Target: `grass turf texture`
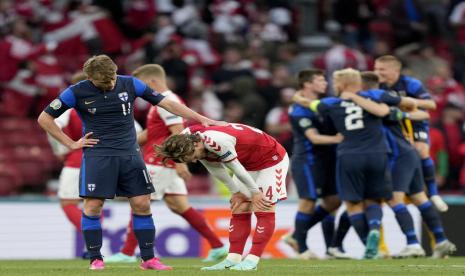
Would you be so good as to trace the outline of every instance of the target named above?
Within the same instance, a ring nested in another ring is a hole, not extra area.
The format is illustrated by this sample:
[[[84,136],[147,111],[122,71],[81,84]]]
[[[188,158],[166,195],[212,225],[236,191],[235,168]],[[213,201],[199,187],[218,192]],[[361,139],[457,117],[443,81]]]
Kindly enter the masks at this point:
[[[8,261],[0,261],[0,275],[4,276],[17,275],[61,275],[65,276],[72,275],[139,275],[155,273],[162,273],[166,275],[177,275],[190,276],[201,275],[205,276],[222,275],[244,275],[248,274],[272,276],[291,275],[342,275],[346,276],[357,275],[465,275],[465,257],[451,258],[443,260],[421,259],[391,260],[354,260],[344,261],[340,260],[324,261],[307,261],[282,259],[276,260],[262,260],[257,271],[251,272],[219,271],[199,271],[204,264],[198,259],[163,259],[163,263],[174,266],[174,271],[157,272],[151,271],[143,271],[138,268],[138,264],[107,264],[104,271],[89,271],[88,266],[88,261],[76,260],[58,260],[44,261],[40,260]]]

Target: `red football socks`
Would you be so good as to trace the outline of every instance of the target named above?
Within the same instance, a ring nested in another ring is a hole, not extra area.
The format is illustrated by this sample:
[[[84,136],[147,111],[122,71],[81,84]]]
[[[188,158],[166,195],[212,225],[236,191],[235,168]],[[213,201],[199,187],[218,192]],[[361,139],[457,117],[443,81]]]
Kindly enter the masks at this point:
[[[257,222],[255,231],[252,242],[252,246],[250,254],[260,257],[273,234],[275,229],[275,212],[254,212],[257,219]]]
[[[180,214],[189,224],[207,240],[212,248],[218,248],[223,246],[223,244],[216,234],[212,230],[208,224],[204,216],[196,210],[191,207],[187,210],[184,213]]]
[[[132,215],[131,214],[131,218],[128,224],[126,234],[126,239],[123,248],[121,249],[121,253],[126,254],[124,255],[132,256],[135,254],[135,250],[138,244],[138,242],[135,235],[133,227]]]
[[[77,205],[71,204],[69,204],[62,207],[62,208],[69,221],[70,221],[79,232],[81,232],[81,220],[82,212]]]
[[[251,231],[251,213],[243,213],[239,214],[233,214],[230,221],[229,232],[229,238],[230,246],[229,253],[234,253],[242,255],[247,239]]]

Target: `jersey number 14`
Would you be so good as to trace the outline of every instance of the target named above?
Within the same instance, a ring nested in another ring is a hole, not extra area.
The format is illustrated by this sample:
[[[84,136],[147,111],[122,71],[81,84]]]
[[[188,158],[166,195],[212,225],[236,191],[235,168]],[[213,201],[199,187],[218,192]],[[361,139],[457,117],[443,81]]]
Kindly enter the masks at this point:
[[[361,129],[364,128],[363,115],[363,111],[361,107],[357,106],[347,106],[345,110],[346,115],[345,120],[345,128],[350,131],[351,130]]]

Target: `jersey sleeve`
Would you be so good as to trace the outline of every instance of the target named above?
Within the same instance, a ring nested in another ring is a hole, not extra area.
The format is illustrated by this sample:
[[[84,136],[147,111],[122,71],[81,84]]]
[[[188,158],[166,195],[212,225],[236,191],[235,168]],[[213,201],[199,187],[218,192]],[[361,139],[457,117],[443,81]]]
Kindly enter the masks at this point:
[[[67,88],[54,100],[44,109],[44,111],[53,117],[56,118],[60,117],[65,111],[71,108],[74,108],[76,104],[76,99],[74,93],[71,88]]]
[[[169,126],[177,124],[183,124],[184,122],[183,118],[179,116],[169,112],[166,110],[160,107],[157,107],[157,111],[160,117],[163,121],[166,126]]]
[[[409,79],[408,83],[407,84],[407,95],[418,99],[431,99],[431,95],[430,94],[424,87],[419,80],[413,79]]]
[[[291,117],[291,119],[294,123],[299,128],[304,132],[309,129],[314,128],[315,128],[315,125],[312,119],[313,118],[311,118],[304,116],[298,116],[294,117]]]
[[[372,90],[360,92],[359,95],[365,98],[367,98],[379,103],[384,103],[390,106],[395,106],[399,105],[401,101],[401,97],[396,94],[396,93],[392,92],[388,92],[384,90],[378,89],[376,90]]]
[[[235,138],[229,135],[216,131],[206,131],[202,133],[202,138],[205,148],[210,152],[216,154],[221,162],[229,162],[235,160],[237,157],[237,153],[235,149],[235,145],[236,143]]]
[[[142,98],[147,101],[153,105],[157,105],[160,101],[164,99],[164,96],[148,87],[145,83],[140,80],[136,78],[132,78],[136,96]]]

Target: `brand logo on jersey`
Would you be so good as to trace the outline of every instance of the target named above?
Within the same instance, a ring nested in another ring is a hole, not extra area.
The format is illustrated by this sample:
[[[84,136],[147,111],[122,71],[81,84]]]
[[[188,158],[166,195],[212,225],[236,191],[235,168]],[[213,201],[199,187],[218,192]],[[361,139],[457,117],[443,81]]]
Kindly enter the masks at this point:
[[[91,191],[91,192],[95,190],[96,186],[96,184],[88,184],[88,190]]]
[[[94,103],[96,100],[92,101],[84,101],[84,104],[87,105]]]
[[[233,152],[229,151],[227,152],[218,158],[223,159],[224,159],[232,154],[232,153]]]
[[[96,113],[97,109],[95,108],[89,108],[88,111],[89,113],[94,114]]]
[[[310,119],[306,118],[301,118],[303,119],[299,120],[299,123],[300,127],[305,128],[311,126],[311,124],[312,124]]]
[[[128,93],[126,92],[122,92],[118,94],[119,99],[125,102],[128,100]]]
[[[61,108],[62,107],[62,103],[61,100],[57,99],[56,99],[50,103],[50,107],[55,110],[57,110]]]

